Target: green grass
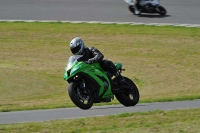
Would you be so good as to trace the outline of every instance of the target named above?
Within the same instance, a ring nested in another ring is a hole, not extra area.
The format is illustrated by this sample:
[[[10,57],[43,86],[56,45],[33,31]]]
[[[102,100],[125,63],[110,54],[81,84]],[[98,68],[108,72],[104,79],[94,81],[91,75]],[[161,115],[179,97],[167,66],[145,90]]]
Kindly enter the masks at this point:
[[[97,48],[104,54],[105,58],[117,62],[121,62],[126,71],[121,74],[132,79],[138,87],[140,92],[140,102],[169,101],[177,100],[200,99],[200,87],[199,83],[200,79],[200,28],[190,28],[166,26],[156,27],[157,26],[131,25],[101,24],[88,24],[84,23],[80,24],[62,23],[42,23],[36,22],[32,23],[16,22],[0,22],[0,98],[0,111],[26,110],[33,109],[58,108],[63,107],[70,107],[74,106],[67,93],[67,89],[68,83],[63,80],[64,68],[71,53],[69,49],[69,43],[71,39],[77,36],[81,37],[85,42],[86,46],[93,46]],[[119,104],[117,99],[108,104]],[[94,104],[98,106],[103,104]]]
[[[126,132],[133,133],[170,133],[200,133],[200,107],[195,109],[185,109],[169,111],[159,111],[161,110],[147,112],[127,113],[116,115],[107,116],[101,117],[93,117],[76,119],[58,120],[42,122],[38,122],[26,123],[16,124],[0,125],[0,133],[39,133],[97,133],[128,133]]]

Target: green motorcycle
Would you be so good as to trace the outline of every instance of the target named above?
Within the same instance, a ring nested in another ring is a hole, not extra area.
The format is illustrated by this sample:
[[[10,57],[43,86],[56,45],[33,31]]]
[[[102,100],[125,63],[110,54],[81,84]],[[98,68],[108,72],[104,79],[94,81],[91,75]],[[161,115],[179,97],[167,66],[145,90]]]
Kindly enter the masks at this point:
[[[84,62],[83,57],[80,55],[74,55],[70,57],[67,64],[67,67],[65,68],[64,79],[65,80],[69,83],[68,92],[70,98],[75,105],[80,108],[86,110],[86,109],[90,109],[93,105],[95,103],[107,102],[111,102],[111,98],[113,100],[115,96],[118,101],[125,106],[133,106],[137,104],[139,100],[139,92],[137,87],[132,80],[126,77],[123,77],[123,80],[119,80],[118,77],[115,77],[111,74],[103,70],[99,64],[99,63],[88,64]],[[124,69],[122,69],[122,64],[120,63],[115,63],[115,65],[120,74]]]

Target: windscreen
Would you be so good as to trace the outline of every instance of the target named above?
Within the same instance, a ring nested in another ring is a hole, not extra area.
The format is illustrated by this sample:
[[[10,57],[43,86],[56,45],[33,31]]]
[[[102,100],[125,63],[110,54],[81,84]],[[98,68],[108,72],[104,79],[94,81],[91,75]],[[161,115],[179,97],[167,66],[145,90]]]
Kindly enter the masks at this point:
[[[67,65],[65,69],[67,71],[71,69],[77,61],[78,58],[82,57],[82,55],[74,55],[69,57]]]

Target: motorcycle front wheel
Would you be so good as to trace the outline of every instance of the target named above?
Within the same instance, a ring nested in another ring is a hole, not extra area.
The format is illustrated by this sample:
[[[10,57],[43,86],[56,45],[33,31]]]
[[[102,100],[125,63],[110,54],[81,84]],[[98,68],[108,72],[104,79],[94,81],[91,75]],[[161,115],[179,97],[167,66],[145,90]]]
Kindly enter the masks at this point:
[[[135,10],[134,6],[130,5],[128,6],[130,7],[128,7],[131,13],[132,12],[135,16]]]
[[[124,77],[125,82],[126,82],[132,86],[133,87],[128,90],[127,91],[126,93],[125,89],[124,91],[120,93],[116,93],[115,96],[116,98],[122,105],[127,106],[134,106],[138,103],[140,95],[139,96],[139,92],[138,89],[134,82],[130,79],[126,77]],[[122,89],[123,91],[123,88],[121,88]]]
[[[89,90],[90,89],[86,89],[80,88],[79,84],[75,82],[73,82],[69,84],[68,91],[69,96],[73,103],[78,107],[84,110],[89,109],[93,106],[93,101],[92,96]]]

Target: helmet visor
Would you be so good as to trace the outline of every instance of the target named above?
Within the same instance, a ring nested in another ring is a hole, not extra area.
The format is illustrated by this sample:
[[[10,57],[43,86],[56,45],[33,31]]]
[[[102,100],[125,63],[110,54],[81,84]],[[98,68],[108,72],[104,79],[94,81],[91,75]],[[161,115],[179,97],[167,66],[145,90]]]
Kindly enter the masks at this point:
[[[81,45],[78,45],[78,46],[71,49],[71,50],[73,54],[78,54],[79,53],[81,49]]]

